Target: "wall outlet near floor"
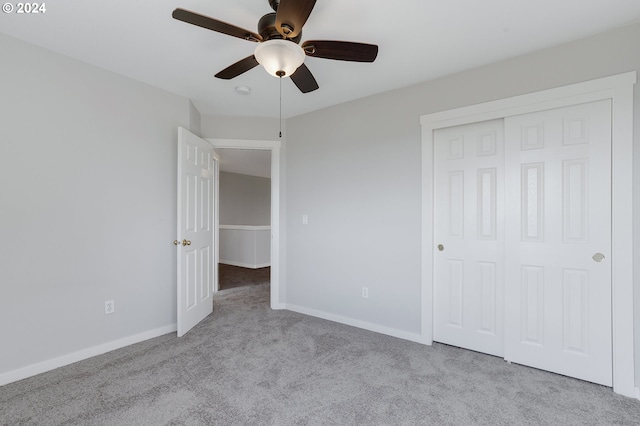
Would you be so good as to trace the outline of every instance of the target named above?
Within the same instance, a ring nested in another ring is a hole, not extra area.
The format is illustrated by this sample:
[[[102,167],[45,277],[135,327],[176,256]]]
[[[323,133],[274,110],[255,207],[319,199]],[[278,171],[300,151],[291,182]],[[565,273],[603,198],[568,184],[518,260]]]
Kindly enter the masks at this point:
[[[110,314],[114,313],[115,309],[114,301],[112,300],[109,300],[105,301],[105,314]]]
[[[307,225],[308,223],[308,216],[307,214],[303,214],[302,217],[302,223],[303,225]]]
[[[362,298],[366,298],[365,299],[369,297],[368,291],[368,287],[362,287]]]

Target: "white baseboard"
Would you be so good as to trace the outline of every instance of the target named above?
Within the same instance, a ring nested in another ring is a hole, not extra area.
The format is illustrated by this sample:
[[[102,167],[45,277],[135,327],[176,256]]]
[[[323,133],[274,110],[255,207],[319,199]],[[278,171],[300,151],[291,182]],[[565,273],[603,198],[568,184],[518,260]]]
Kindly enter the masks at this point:
[[[276,304],[271,304],[271,306],[270,306],[272,310],[282,310],[287,309],[287,305],[283,303],[278,303]]]
[[[342,316],[335,314],[313,309],[290,304],[284,304],[285,309],[311,316],[324,319],[343,324],[394,337],[418,343],[424,343],[420,333],[413,333],[400,330],[371,323]]]
[[[0,374],[0,386],[1,386],[39,374],[64,366],[96,356],[153,338],[177,331],[177,324],[166,326],[95,346],[45,361],[15,370]]]
[[[221,259],[217,262],[224,264],[240,267],[254,269],[262,268],[271,266],[270,265],[270,263],[258,264],[252,264],[239,262],[224,260]]]
[[[636,399],[640,400],[640,388],[636,387],[635,390],[636,395]]]

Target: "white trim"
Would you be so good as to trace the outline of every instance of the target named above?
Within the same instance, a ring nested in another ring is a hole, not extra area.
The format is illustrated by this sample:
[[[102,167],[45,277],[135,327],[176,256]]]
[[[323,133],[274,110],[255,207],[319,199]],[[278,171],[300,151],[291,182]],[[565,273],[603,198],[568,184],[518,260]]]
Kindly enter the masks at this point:
[[[219,162],[220,160],[219,155],[214,151],[215,166],[214,201],[214,230],[213,228],[214,236],[214,266],[219,263],[219,222],[219,207],[220,171]],[[217,292],[219,289],[219,267],[213,266],[214,274],[213,293]]]
[[[633,86],[636,82],[636,71],[495,101],[425,115],[421,117],[422,133],[422,290],[421,307],[421,342],[431,345],[433,338],[433,247],[435,243],[433,239],[433,132],[437,129],[567,106],[606,99],[612,99],[612,223],[612,262],[613,388],[615,392],[630,397],[637,397],[634,382],[633,313],[633,235],[631,231],[633,222],[632,200],[633,106]]]
[[[208,138],[204,140],[208,140],[215,148],[248,149],[267,150],[271,150],[271,236],[271,246],[270,297],[270,304],[272,309],[282,309],[283,305],[280,299],[280,290],[281,286],[280,277],[280,196],[280,153],[281,141],[258,140],[224,139]],[[215,226],[219,226],[218,222]]]
[[[34,364],[15,370],[0,374],[0,386],[30,377],[99,355],[134,344],[177,331],[177,324],[173,324],[168,326],[158,328],[120,339],[91,347],[75,352]]]
[[[220,259],[219,262],[220,263],[228,265],[240,267],[253,269],[257,269],[267,267],[271,266],[270,265],[270,263],[257,264],[252,264],[240,262],[237,262],[228,260]]]
[[[247,230],[252,231],[269,230],[272,228],[269,226],[264,226],[242,225],[219,225],[219,229],[234,230]]]
[[[394,337],[419,343],[422,343],[421,336],[419,333],[412,333],[397,329],[378,325],[376,324],[350,318],[327,312],[291,304],[284,304],[284,308],[291,311],[339,323]]]

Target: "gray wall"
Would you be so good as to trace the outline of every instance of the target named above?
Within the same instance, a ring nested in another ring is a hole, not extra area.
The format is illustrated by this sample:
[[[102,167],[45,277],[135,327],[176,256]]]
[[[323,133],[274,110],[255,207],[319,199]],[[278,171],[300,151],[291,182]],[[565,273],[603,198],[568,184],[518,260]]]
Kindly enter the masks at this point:
[[[246,225],[269,226],[270,222],[271,194],[271,179],[267,178],[227,172],[220,172],[219,191],[219,223],[222,225]]]
[[[199,122],[198,114],[186,99],[0,34],[1,69],[0,73],[0,237],[4,243],[0,245],[0,374],[129,336],[173,325],[176,320],[176,273],[175,248],[171,243],[176,237],[176,215],[177,127]],[[104,301],[115,300],[115,314],[104,315]]]
[[[385,93],[289,119],[287,141],[287,303],[409,332],[420,333],[421,143],[420,115],[536,91],[634,70],[640,70],[640,23],[610,32],[421,84]],[[640,139],[640,92],[636,85],[635,102],[634,206],[640,213],[640,156],[637,149]],[[637,338],[640,334],[640,279],[635,274],[636,313],[634,322]],[[640,265],[640,215],[635,214],[635,265]],[[636,365],[640,366],[640,337],[636,339]],[[369,300],[362,299],[360,289],[366,285],[369,289]],[[309,214],[309,226],[301,225],[301,214]],[[640,368],[636,368],[636,382],[640,383]]]
[[[207,115],[203,115],[201,125],[201,134],[203,138],[237,139],[256,140],[283,140],[286,136],[286,123],[283,121],[282,128],[283,138],[279,137],[280,120],[275,118],[253,117],[227,117]]]
[[[201,124],[201,116],[198,110],[193,103],[189,100],[189,130],[198,136],[200,136]]]

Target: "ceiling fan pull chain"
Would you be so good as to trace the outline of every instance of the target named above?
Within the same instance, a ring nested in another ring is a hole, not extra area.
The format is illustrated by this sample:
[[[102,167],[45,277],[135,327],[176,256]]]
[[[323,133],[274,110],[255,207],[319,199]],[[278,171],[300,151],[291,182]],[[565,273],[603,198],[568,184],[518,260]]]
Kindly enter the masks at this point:
[[[279,102],[279,112],[280,116],[279,123],[280,128],[279,131],[279,137],[282,138],[282,80],[283,74],[279,75],[279,93],[280,97]]]

